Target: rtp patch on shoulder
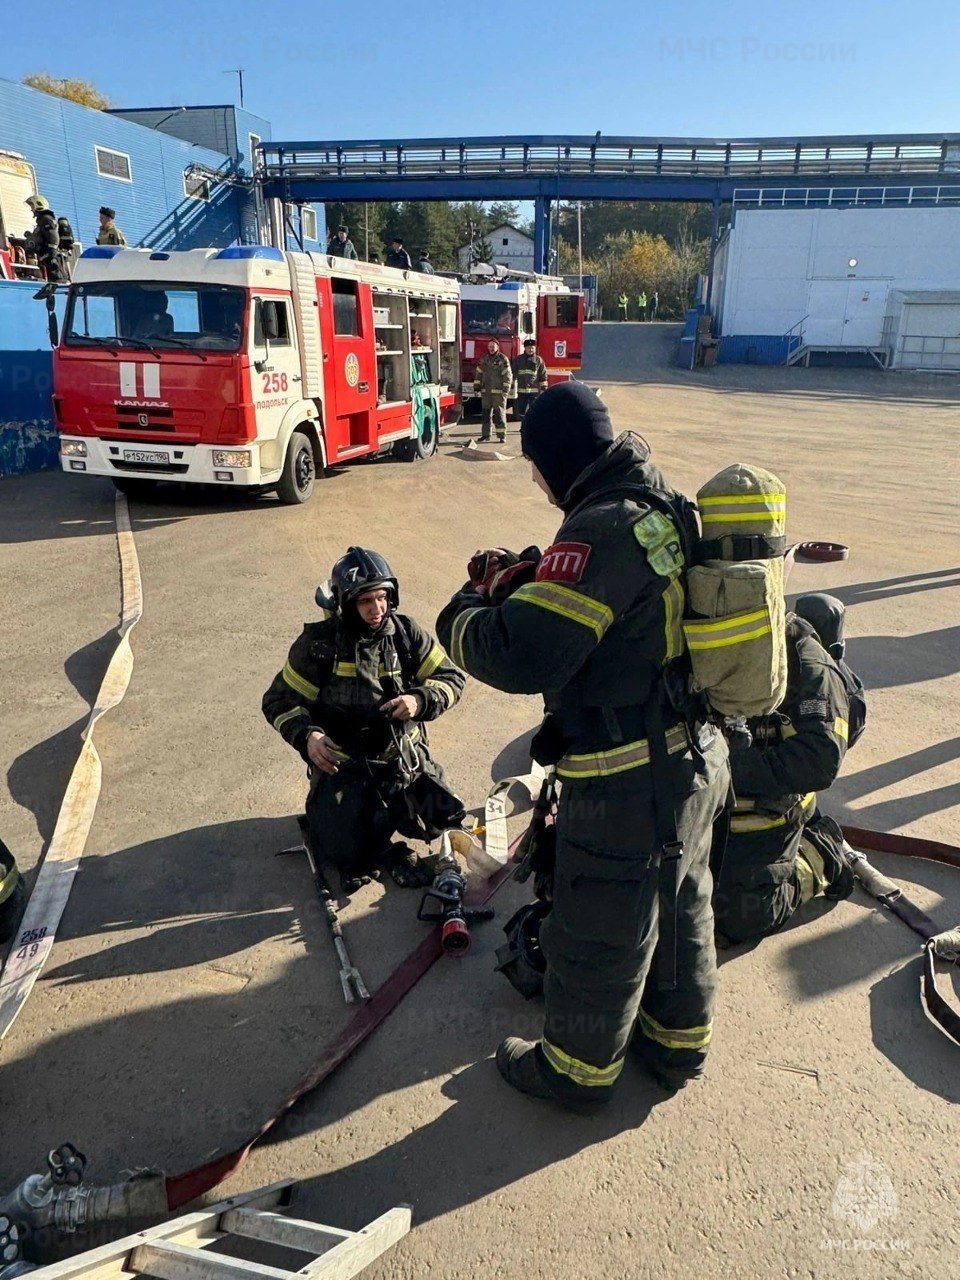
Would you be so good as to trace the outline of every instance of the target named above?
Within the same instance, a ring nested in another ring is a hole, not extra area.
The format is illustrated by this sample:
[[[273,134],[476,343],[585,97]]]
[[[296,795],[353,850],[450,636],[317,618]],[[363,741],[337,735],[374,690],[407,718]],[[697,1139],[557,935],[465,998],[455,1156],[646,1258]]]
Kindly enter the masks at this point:
[[[577,583],[581,580],[592,549],[589,544],[578,542],[559,542],[547,548],[540,559],[536,572],[536,581],[547,581],[570,584]]]

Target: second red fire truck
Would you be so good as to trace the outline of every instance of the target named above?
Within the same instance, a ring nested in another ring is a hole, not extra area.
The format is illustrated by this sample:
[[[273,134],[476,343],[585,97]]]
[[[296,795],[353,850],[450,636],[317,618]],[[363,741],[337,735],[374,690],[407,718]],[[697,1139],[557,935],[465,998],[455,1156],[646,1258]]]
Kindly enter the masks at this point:
[[[580,370],[582,359],[583,295],[571,290],[561,278],[495,268],[496,276],[470,275],[460,285],[462,317],[462,392],[465,403],[474,398],[473,377],[476,366],[486,353],[490,339],[496,339],[502,352],[511,360],[522,353],[524,340],[533,338],[547,369],[549,386],[568,379]]]
[[[171,252],[103,246],[88,248],[75,267],[60,343],[54,354],[54,412],[61,438],[63,470],[110,477],[122,490],[141,492],[162,480],[275,490],[283,502],[300,503],[310,498],[318,473],[337,463],[389,451],[411,462],[434,454],[442,428],[459,415],[460,368],[459,285],[444,277],[258,245]]]

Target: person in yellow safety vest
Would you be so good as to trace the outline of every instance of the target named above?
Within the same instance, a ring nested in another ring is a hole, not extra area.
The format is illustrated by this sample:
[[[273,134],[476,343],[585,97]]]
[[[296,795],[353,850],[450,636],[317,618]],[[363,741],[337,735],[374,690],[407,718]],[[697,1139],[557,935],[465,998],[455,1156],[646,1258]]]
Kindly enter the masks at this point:
[[[621,292],[618,300],[619,318],[622,322],[628,319],[628,297],[625,292]]]
[[[643,321],[646,320],[647,298],[645,291],[641,291],[637,299],[639,321]]]

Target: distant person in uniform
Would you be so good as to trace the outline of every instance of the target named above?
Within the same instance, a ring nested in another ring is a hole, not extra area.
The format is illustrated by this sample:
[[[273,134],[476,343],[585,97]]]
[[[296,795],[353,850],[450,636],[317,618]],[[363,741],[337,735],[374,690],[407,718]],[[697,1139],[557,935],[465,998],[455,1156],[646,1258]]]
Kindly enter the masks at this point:
[[[404,247],[402,238],[397,236],[392,239],[386,258],[386,265],[397,268],[407,270],[412,269],[412,263],[409,255]]]
[[[651,321],[655,321],[657,319],[659,310],[659,295],[657,290],[654,290],[651,296],[649,307],[650,314],[649,317]]]
[[[490,442],[492,429],[495,425],[498,440],[502,443],[506,438],[506,407],[513,383],[513,373],[509,359],[501,352],[499,342],[492,340],[488,344],[488,354],[477,364],[474,377],[474,393],[481,398],[482,425],[480,438],[482,442]]]
[[[34,255],[47,281],[35,297],[50,297],[58,284],[70,282],[69,266],[61,246],[61,232],[69,232],[69,244],[73,244],[73,233],[66,219],[58,220],[49,203],[42,195],[29,196],[25,202],[33,213],[35,222],[33,231],[29,233],[26,242],[27,253]]]
[[[526,338],[523,344],[523,354],[513,360],[513,373],[517,391],[517,412],[522,422],[527,411],[538,395],[547,389],[548,384],[547,371],[544,361],[536,352],[536,341],[532,338]]]
[[[126,246],[127,242],[121,230],[115,224],[115,210],[107,206],[102,206],[99,210],[99,229],[96,238],[96,245]]]
[[[628,317],[628,297],[625,292],[621,292],[618,299],[619,319],[622,321],[626,321]]]
[[[638,312],[638,317],[640,321],[645,321],[647,317],[647,308],[648,300],[645,291],[641,291],[637,298]]]
[[[430,260],[428,249],[421,249],[417,266],[417,270],[422,273],[427,274],[435,274],[435,270]]]
[[[358,255],[352,242],[348,237],[348,229],[345,224],[340,224],[334,236],[328,245],[327,249],[328,255],[356,261]]]

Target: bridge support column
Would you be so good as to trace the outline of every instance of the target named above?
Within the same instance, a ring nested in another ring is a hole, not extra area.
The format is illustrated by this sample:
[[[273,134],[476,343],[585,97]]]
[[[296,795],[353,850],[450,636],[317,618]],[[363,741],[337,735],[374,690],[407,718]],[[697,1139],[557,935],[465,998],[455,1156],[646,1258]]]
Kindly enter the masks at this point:
[[[547,273],[549,269],[551,238],[551,199],[539,196],[534,203],[534,271],[538,273]]]
[[[714,195],[712,203],[712,212],[708,264],[706,296],[705,301],[708,311],[712,311],[712,297],[715,269],[715,256],[719,234],[719,224],[720,202],[719,195]]]

